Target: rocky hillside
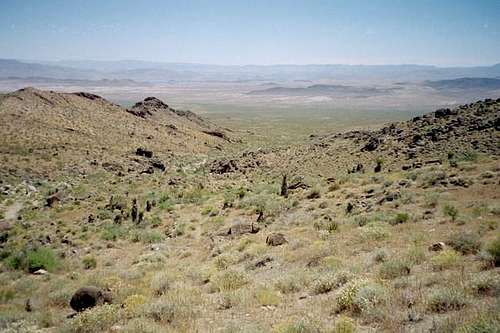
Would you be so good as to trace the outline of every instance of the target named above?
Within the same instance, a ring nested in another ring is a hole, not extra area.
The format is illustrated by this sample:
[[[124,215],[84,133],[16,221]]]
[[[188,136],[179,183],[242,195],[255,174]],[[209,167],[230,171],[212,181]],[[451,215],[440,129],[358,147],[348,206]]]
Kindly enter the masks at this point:
[[[213,149],[220,149],[231,140],[226,132],[191,112],[174,110],[156,98],[150,97],[136,104],[129,110],[110,102],[99,96],[83,92],[75,93],[62,93],[27,88],[0,96],[0,128],[3,138],[0,155],[9,160],[7,168],[0,171],[5,174],[30,176],[38,174],[47,177],[63,172],[85,173],[88,168],[102,167],[107,170],[119,172],[135,171],[140,172],[148,169],[149,163],[137,162],[136,149],[141,148],[154,151],[156,156],[166,163],[174,156],[185,156],[194,153],[206,153]]]
[[[10,332],[155,332],[337,333],[410,332],[497,332],[500,324],[500,231],[499,100],[482,101],[452,109],[442,109],[417,118],[373,129],[310,137],[310,141],[284,147],[269,146],[245,152],[234,139],[215,134],[222,130],[189,112],[176,111],[155,98],[148,98],[128,110],[90,94],[60,94],[26,89],[2,97],[0,130],[7,135],[0,154],[0,331]],[[205,152],[231,144],[232,149],[219,151],[223,158],[213,158]]]

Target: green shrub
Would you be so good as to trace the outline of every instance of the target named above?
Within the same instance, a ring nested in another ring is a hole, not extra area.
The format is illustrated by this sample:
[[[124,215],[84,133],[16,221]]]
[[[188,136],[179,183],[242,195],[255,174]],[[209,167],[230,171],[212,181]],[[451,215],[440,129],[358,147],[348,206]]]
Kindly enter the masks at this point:
[[[467,304],[467,300],[465,295],[462,290],[447,288],[439,288],[441,289],[436,289],[430,292],[427,298],[428,308],[429,311],[438,313],[445,312],[453,310],[458,310],[462,308]]]
[[[492,257],[496,267],[500,266],[500,236],[495,239],[495,240],[488,244],[487,248],[486,246],[486,250]]]
[[[87,333],[93,333],[106,332],[117,322],[118,322],[123,315],[123,311],[120,305],[110,305],[107,304],[89,309],[87,311],[81,312],[67,323],[62,332]]]
[[[410,274],[411,268],[409,264],[405,261],[400,259],[392,259],[394,260],[389,260],[381,264],[379,271],[380,276],[385,279],[393,279]]]
[[[258,303],[263,306],[277,306],[281,301],[280,297],[272,290],[268,288],[258,288],[255,293],[255,296]]]
[[[103,230],[101,234],[101,238],[104,240],[111,241],[115,241],[120,238],[125,237],[126,233],[125,229],[121,226],[116,224],[107,224],[103,226]]]
[[[316,324],[307,319],[300,319],[300,320],[279,324],[273,328],[272,332],[275,333],[321,333],[320,327]]]
[[[463,324],[456,329],[454,333],[500,333],[500,316],[496,315],[481,315],[477,318],[475,318],[467,323]]]
[[[152,244],[150,243],[157,243],[163,240],[163,236],[160,232],[152,230],[137,230],[137,231],[131,233],[131,240],[134,242],[139,242]]]
[[[7,266],[13,269],[20,269],[25,270],[32,273],[40,269],[44,269],[52,273],[59,265],[59,261],[57,256],[53,250],[45,247],[41,247],[33,250],[24,251],[20,251],[10,255],[6,260]]]
[[[436,270],[443,270],[458,266],[462,263],[462,258],[460,254],[455,251],[451,249],[446,249],[435,256],[431,258],[431,263],[435,271]]]
[[[371,283],[366,284],[361,286],[354,297],[353,302],[353,309],[359,312],[366,312],[370,311],[374,308],[384,303],[387,299],[387,291],[384,287],[379,284]]]
[[[335,320],[333,333],[354,333],[357,331],[355,323],[351,318],[344,316],[340,316]]]
[[[388,222],[392,225],[395,225],[404,223],[408,222],[410,217],[408,213],[404,212],[400,212],[391,220]]]
[[[311,294],[315,295],[327,293],[346,284],[346,283],[352,279],[352,274],[346,271],[340,271],[335,274],[323,274],[314,281],[311,287]]]
[[[474,294],[479,295],[486,295],[495,296],[500,295],[500,277],[497,273],[493,272],[481,272],[481,273],[474,275],[469,282],[469,288]]]
[[[349,282],[344,286],[342,288],[336,296],[335,299],[335,312],[350,311],[356,311],[357,307],[355,303],[355,299],[358,292],[361,287],[367,284],[366,280],[359,279],[357,280],[353,280]]]
[[[295,293],[301,291],[304,287],[305,282],[306,284],[305,278],[301,275],[296,275],[297,273],[295,274],[288,274],[284,277],[276,282],[275,284],[275,288],[284,294],[290,294]]]
[[[228,291],[236,290],[248,283],[248,281],[245,275],[239,272],[228,270],[230,271],[225,271],[215,276],[212,282],[214,287],[219,291],[223,292]]]
[[[453,222],[455,221],[459,213],[457,208],[455,206],[447,204],[443,208],[443,213],[448,216],[450,217]]]
[[[96,268],[97,264],[95,257],[91,256],[87,256],[83,258],[82,262],[85,269],[92,269]]]
[[[445,243],[450,246],[455,250],[463,254],[473,254],[477,253],[481,246],[481,243],[477,234],[460,232],[461,233],[456,233],[451,235]]]

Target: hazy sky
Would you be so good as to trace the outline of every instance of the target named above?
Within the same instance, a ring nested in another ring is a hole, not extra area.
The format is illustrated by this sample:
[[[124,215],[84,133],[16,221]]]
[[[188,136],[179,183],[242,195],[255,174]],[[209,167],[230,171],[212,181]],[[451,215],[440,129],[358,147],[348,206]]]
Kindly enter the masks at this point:
[[[408,63],[450,65],[492,64],[500,62],[500,0],[412,0],[318,1],[312,0],[294,1],[272,0],[240,1],[236,0],[216,1],[104,0],[0,0],[0,58],[36,59],[45,60],[78,59],[111,60],[127,59],[221,64],[334,63],[359,64],[393,64]]]

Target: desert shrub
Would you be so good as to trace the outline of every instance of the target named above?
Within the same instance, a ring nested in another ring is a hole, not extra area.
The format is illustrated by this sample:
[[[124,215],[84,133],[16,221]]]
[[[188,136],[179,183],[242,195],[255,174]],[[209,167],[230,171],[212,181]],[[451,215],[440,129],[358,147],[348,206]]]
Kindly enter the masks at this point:
[[[126,235],[126,231],[122,226],[115,224],[106,224],[103,226],[103,230],[101,234],[101,238],[104,240],[111,241],[115,241],[120,238],[124,237]]]
[[[359,215],[354,218],[355,225],[356,224],[361,227],[362,227],[369,223],[369,218],[365,215]]]
[[[333,333],[354,333],[357,331],[355,323],[351,318],[344,316],[340,316],[335,320]]]
[[[461,290],[453,288],[440,288],[431,291],[427,297],[427,307],[429,311],[438,313],[445,312],[453,310],[458,310],[462,308],[467,304],[467,300],[465,294]]]
[[[500,316],[496,315],[489,315],[483,314],[476,318],[470,320],[466,323],[461,325],[453,331],[455,333],[500,333]]]
[[[469,289],[475,294],[480,295],[485,295],[496,296],[500,294],[500,275],[494,272],[481,272],[481,273],[474,275],[471,279],[468,284]]]
[[[330,273],[331,274],[324,274],[320,276],[312,283],[311,290],[311,294],[315,295],[327,293],[334,289],[335,287],[335,279],[334,275]]]
[[[217,290],[222,292],[236,290],[248,283],[247,277],[242,273],[235,271],[228,270],[220,273],[214,277],[212,281],[213,285]]]
[[[127,314],[131,315],[138,314],[143,308],[143,307],[147,300],[145,296],[140,294],[134,294],[127,296],[125,300],[123,302],[123,308],[126,310]]]
[[[486,250],[492,257],[493,260],[495,264],[495,266],[500,266],[500,237],[497,237],[496,239],[487,245]]]
[[[435,192],[426,192],[424,196],[424,204],[426,207],[433,208],[437,207],[439,202],[439,197],[440,197],[439,193]]]
[[[153,230],[137,230],[133,232],[132,232],[130,238],[131,236],[131,241],[136,242],[140,242],[148,244],[161,242],[163,240],[163,236],[160,232]]]
[[[387,254],[384,249],[380,249],[376,251],[373,256],[373,261],[377,263],[382,263],[386,261],[387,259]]]
[[[141,317],[139,318],[134,318],[127,322],[127,323],[123,328],[122,332],[127,333],[135,333],[139,332],[144,333],[161,333],[165,331],[165,328],[159,324],[146,318]]]
[[[82,262],[85,269],[91,269],[96,268],[97,264],[95,257],[91,256],[87,256],[83,258]]]
[[[411,264],[416,265],[420,264],[424,262],[426,258],[426,250],[422,247],[416,246],[416,245],[411,247],[408,251],[405,256],[405,260]]]
[[[481,243],[478,236],[476,234],[470,233],[461,232],[457,233],[451,235],[445,243],[450,246],[455,250],[463,254],[473,254],[477,253],[481,246]]]
[[[60,264],[58,257],[52,249],[45,247],[41,247],[33,250],[22,251],[16,252],[12,254],[6,258],[6,262],[7,266],[13,269],[20,269],[25,270],[29,272],[34,272],[40,269],[44,269],[52,273]]]
[[[93,333],[106,332],[117,322],[118,322],[123,315],[123,311],[120,305],[110,305],[106,304],[104,305],[92,308],[80,313],[68,322],[62,331],[64,332],[83,333]]]
[[[353,276],[350,272],[344,271],[340,271],[335,274],[323,274],[319,277],[312,283],[311,290],[311,294],[316,295],[320,294],[327,293],[346,284],[347,282],[351,280]]]
[[[446,249],[435,256],[431,258],[431,263],[434,270],[443,270],[455,267],[462,263],[462,259],[461,255],[457,252],[451,249]]]
[[[350,311],[356,311],[357,308],[355,303],[355,299],[358,292],[361,287],[367,284],[366,280],[359,279],[357,280],[352,280],[345,285],[344,285],[335,298],[335,312]]]
[[[458,216],[459,213],[457,208],[455,206],[448,204],[446,204],[443,208],[443,212],[445,215],[450,217],[453,222],[455,221]]]
[[[293,272],[285,276],[277,281],[274,286],[279,291],[284,294],[289,294],[298,292],[302,290],[307,282],[305,276],[300,272]]]
[[[315,323],[308,319],[299,319],[301,320],[290,321],[290,320],[284,323],[279,324],[274,327],[272,331],[274,333],[321,333],[321,328]]]
[[[399,259],[392,259],[382,263],[379,270],[379,274],[382,278],[387,279],[393,279],[410,274],[411,269],[410,265],[406,261]]]
[[[181,289],[177,290],[172,290],[162,296],[157,301],[144,305],[144,313],[146,317],[153,319],[153,320],[162,324],[168,324],[177,328],[181,331],[191,332],[198,312],[197,307],[200,302],[200,296],[199,291],[188,289]]]
[[[422,183],[424,187],[428,187],[437,185],[437,184],[446,179],[446,173],[443,171],[437,170],[439,171],[432,171],[427,173],[423,176]]]
[[[260,305],[267,306],[275,306],[279,304],[281,300],[280,297],[271,289],[262,287],[257,289],[255,293],[255,297],[257,301]]]
[[[3,286],[5,287],[0,287],[0,304],[4,303],[8,303],[10,301],[14,298],[16,294],[16,290],[14,288],[7,286]]]
[[[48,303],[52,306],[63,308],[67,306],[74,292],[74,290],[69,288],[60,288],[54,291],[53,291],[48,294]]]
[[[390,232],[387,229],[386,225],[385,225],[381,223],[371,223],[362,228],[361,231],[361,238],[364,240],[373,240],[378,241],[386,239],[390,236]]]
[[[368,283],[361,286],[354,296],[353,303],[353,310],[359,312],[368,313],[372,313],[375,308],[384,303],[387,299],[387,291],[384,287],[379,284],[372,283]]]
[[[391,220],[388,222],[392,225],[395,225],[404,223],[408,222],[410,217],[408,213],[404,212],[399,212],[401,213],[397,213],[395,217]]]
[[[165,294],[170,288],[171,283],[171,279],[170,276],[165,273],[161,272],[163,273],[156,273],[151,280],[150,285],[150,287],[152,291],[155,296],[161,296]]]

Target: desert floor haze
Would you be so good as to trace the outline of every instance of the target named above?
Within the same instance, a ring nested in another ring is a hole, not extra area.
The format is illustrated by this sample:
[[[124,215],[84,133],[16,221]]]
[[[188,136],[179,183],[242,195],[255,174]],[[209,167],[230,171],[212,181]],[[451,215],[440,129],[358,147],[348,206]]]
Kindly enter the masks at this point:
[[[0,333],[22,333],[500,333],[500,42],[500,2],[496,0],[378,1],[356,0],[251,0],[144,0],[26,1],[2,0],[0,6]]]

